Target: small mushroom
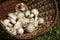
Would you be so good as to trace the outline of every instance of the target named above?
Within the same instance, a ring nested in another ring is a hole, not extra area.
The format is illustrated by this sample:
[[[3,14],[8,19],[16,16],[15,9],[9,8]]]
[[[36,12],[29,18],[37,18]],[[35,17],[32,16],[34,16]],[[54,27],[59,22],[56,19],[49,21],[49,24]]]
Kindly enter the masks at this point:
[[[10,28],[6,26],[7,27],[5,27],[8,32],[10,30]]]
[[[15,24],[16,22],[16,20],[15,20],[10,17],[7,18],[9,19],[11,23]]]
[[[30,11],[36,15],[34,16],[38,16],[39,12],[37,9],[32,9],[32,11]]]
[[[14,29],[17,29],[22,27],[22,24],[20,20],[19,19],[15,25],[14,24]]]
[[[30,14],[30,16],[28,17],[33,18],[34,16],[34,14]]]
[[[38,20],[36,20],[32,18],[31,20],[30,18],[30,23],[34,25],[36,28],[38,25]]]
[[[29,19],[27,18],[25,18],[26,23],[29,23]]]
[[[33,24],[29,24],[26,28],[27,33],[28,32],[32,32],[35,31],[35,28]]]
[[[35,20],[36,19],[32,18],[30,19],[30,23],[34,24]]]
[[[15,29],[13,33],[12,32],[13,35],[17,35],[17,33]]]
[[[38,27],[38,21],[36,19],[34,25],[36,27]]]
[[[8,16],[15,20],[17,19],[17,16],[13,13],[9,13]]]
[[[17,31],[18,34],[24,34],[24,29],[23,28],[19,28]]]
[[[9,20],[14,24],[17,22],[13,19]]]
[[[19,19],[24,17],[24,13],[18,13],[17,18]]]
[[[9,32],[14,35],[17,35],[17,33],[15,29],[14,28],[10,28]]]
[[[36,15],[35,20],[38,20],[38,17]]]
[[[16,17],[17,16],[19,12],[15,12]]]
[[[5,27],[6,26],[9,24],[10,20],[6,19],[2,21],[2,23]]]
[[[29,25],[27,24],[26,24],[22,27],[25,28]]]
[[[12,28],[6,27],[6,30],[12,34],[15,35],[17,34],[16,30],[11,27]]]
[[[21,18],[20,20],[23,26],[27,24],[28,22],[29,24],[29,19],[25,18]]]
[[[20,19],[23,26],[24,25],[26,24],[25,18],[22,18]]]
[[[21,4],[21,10],[23,10],[23,11],[27,9],[27,5],[26,5],[22,3]]]
[[[10,23],[9,22],[7,26],[9,27],[11,27],[14,26]]]
[[[45,23],[44,22],[44,18],[39,18],[38,20],[39,24]]]
[[[27,16],[31,15],[30,14],[30,11],[28,9],[25,14]]]

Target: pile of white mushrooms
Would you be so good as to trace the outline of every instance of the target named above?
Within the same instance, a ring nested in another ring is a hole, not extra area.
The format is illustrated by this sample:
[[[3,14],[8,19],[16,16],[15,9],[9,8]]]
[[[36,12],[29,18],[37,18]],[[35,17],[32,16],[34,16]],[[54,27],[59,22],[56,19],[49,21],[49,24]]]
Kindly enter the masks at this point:
[[[38,24],[43,24],[44,22],[44,18],[38,18],[39,13],[38,9],[32,9],[31,11],[29,10],[28,9],[27,5],[23,4],[25,3],[19,3],[21,4],[17,4],[15,10],[16,8],[16,12],[12,13],[9,13],[7,18],[2,21],[2,23],[5,27],[7,30],[8,31],[14,35],[20,34],[21,35],[25,33],[25,31],[28,33],[30,33],[36,30],[36,27],[38,27]]]

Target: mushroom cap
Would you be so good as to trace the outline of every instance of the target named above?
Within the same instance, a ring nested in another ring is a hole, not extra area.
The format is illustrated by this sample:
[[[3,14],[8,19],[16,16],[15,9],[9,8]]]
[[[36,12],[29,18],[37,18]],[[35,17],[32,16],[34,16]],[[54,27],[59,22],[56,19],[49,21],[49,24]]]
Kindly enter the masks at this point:
[[[24,34],[24,29],[23,28],[19,28],[17,31],[18,34]]]
[[[10,30],[10,28],[6,26],[7,27],[5,27],[8,32]]]
[[[29,16],[30,15],[30,11],[28,9],[25,13],[26,16]]]
[[[38,21],[36,19],[34,25],[36,27],[38,27]]]
[[[16,29],[12,28],[10,28],[9,32],[14,35],[17,35]]]
[[[17,18],[19,19],[24,17],[24,13],[20,12],[19,14],[18,12]]]
[[[16,20],[15,20],[10,17],[8,17],[8,18],[12,24],[15,24],[16,22]]]
[[[31,20],[30,18],[30,23],[34,25],[36,28],[38,25],[38,20],[35,20],[33,17]]]
[[[15,25],[14,24],[14,29],[17,29],[22,27],[22,24],[20,20],[19,19]]]
[[[26,28],[27,33],[28,32],[32,32],[35,31],[35,28],[33,24],[29,24]]]
[[[9,24],[10,20],[6,19],[2,21],[2,23],[5,27],[6,26]]]
[[[17,16],[13,13],[9,13],[8,16],[15,20],[17,19]]]
[[[32,14],[29,14],[31,15],[28,17],[32,18],[36,15]]]
[[[32,9],[32,11],[30,11],[36,15],[34,16],[38,16],[39,12],[37,9]]]
[[[30,23],[34,24],[35,21],[34,18],[31,18],[30,21]]]
[[[9,27],[11,27],[14,26],[10,23],[9,22],[7,26]]]

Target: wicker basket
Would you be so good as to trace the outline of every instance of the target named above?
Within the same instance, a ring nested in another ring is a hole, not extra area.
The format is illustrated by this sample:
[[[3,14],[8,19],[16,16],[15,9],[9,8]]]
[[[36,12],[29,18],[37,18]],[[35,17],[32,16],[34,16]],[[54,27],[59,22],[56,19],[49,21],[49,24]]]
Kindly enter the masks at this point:
[[[1,23],[1,25],[6,32],[10,35],[18,39],[30,39],[42,34],[48,31],[49,31],[50,28],[55,24],[58,14],[58,8],[56,2],[56,0],[52,1],[54,0],[10,0],[8,1],[7,1],[1,4],[0,7],[0,20],[3,19],[5,19],[8,13],[10,12],[14,12],[15,10],[16,3],[17,4],[23,2],[24,3],[29,7],[29,11],[30,10],[34,8],[37,8],[38,9],[40,13],[39,16],[44,18],[45,22],[45,24],[39,25],[41,27],[37,28],[38,29],[34,32],[21,35],[13,35],[7,31],[3,25]]]

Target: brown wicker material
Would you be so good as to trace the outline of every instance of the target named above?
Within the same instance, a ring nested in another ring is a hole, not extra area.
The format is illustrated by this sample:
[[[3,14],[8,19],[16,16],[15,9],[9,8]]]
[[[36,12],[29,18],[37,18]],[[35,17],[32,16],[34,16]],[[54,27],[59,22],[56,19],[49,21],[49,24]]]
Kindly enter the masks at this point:
[[[1,24],[4,30],[10,34],[8,35],[10,35],[18,39],[29,39],[35,37],[44,33],[48,31],[49,31],[49,29],[53,26],[56,21],[58,14],[58,8],[56,2],[56,0],[11,0],[7,1],[1,4],[0,7],[0,19],[5,19],[8,13],[10,12],[14,12],[15,10],[16,3],[17,4],[23,2],[24,3],[29,7],[29,11],[30,10],[34,8],[38,9],[40,13],[39,16],[39,17],[43,17],[45,21],[45,24],[39,25],[39,29],[38,27],[37,30],[35,32],[23,34],[24,35],[17,35],[15,36],[8,32],[2,24]]]

